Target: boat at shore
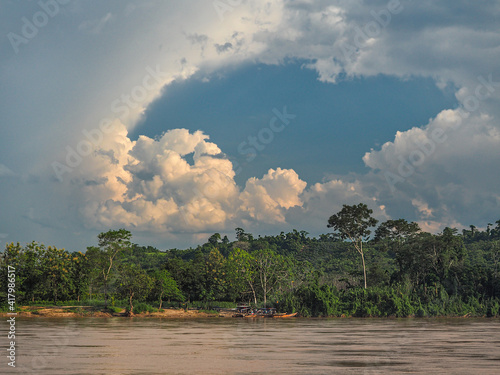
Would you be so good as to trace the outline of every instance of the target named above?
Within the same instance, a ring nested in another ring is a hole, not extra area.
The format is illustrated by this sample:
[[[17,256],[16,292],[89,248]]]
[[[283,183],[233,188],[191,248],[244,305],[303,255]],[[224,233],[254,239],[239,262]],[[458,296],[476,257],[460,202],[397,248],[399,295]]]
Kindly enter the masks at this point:
[[[240,305],[235,309],[235,313],[232,317],[253,318],[287,318],[294,317],[298,315],[297,313],[277,313],[275,308],[252,308],[246,305]]]
[[[298,316],[298,313],[297,312],[288,314],[287,313],[281,314],[275,314],[270,317],[275,318],[289,318]]]

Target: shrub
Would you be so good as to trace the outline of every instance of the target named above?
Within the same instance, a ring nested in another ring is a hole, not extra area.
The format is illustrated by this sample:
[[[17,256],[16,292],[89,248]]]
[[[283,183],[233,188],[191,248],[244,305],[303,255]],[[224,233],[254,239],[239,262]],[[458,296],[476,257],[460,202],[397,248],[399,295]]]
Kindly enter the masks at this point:
[[[487,316],[490,317],[495,317],[500,315],[500,305],[498,299],[493,299],[488,301],[487,312]]]
[[[108,310],[113,313],[120,313],[122,309],[122,308],[117,307],[113,306],[108,306]]]
[[[133,309],[133,312],[139,314],[145,312],[151,313],[156,311],[158,310],[154,308],[150,305],[146,303],[142,302],[137,302]],[[129,307],[128,306],[127,311],[129,311]]]

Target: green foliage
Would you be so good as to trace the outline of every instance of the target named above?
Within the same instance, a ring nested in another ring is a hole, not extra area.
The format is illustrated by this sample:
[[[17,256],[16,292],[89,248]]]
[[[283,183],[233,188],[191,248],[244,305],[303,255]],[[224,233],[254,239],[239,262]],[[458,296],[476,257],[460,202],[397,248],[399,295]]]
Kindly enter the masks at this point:
[[[382,223],[378,227],[375,232],[375,241],[386,241],[398,244],[400,244],[409,238],[421,231],[421,230],[418,224],[414,222],[409,223],[404,219],[400,219],[396,220],[388,220]]]
[[[115,313],[120,313],[122,310],[123,309],[118,307],[112,306],[108,306],[107,308],[110,312]]]
[[[117,290],[119,295],[129,299],[129,311],[134,312],[133,300],[134,296],[138,300],[143,300],[147,297],[151,290],[153,285],[153,281],[140,266],[125,264],[121,264],[119,270],[119,276],[117,282]]]
[[[150,313],[158,311],[159,310],[150,305],[144,302],[138,302],[133,308],[133,313],[138,314],[143,313],[145,312]],[[131,306],[127,307],[127,312],[131,312],[130,307]]]
[[[0,307],[6,308],[7,270],[8,265],[16,268],[16,305],[90,306],[102,311],[111,297],[111,311],[118,311],[126,306],[135,312],[153,311],[153,307],[194,308],[205,310],[234,307],[241,302],[259,306],[272,305],[282,312],[298,312],[304,316],[406,317],[461,316],[499,316],[500,309],[500,219],[494,228],[490,223],[484,232],[472,226],[460,234],[455,229],[447,228],[438,234],[425,233],[414,223],[409,223],[402,219],[385,221],[375,230],[375,240],[369,240],[370,228],[375,224],[366,205],[344,206],[343,210],[330,218],[329,224],[337,233],[310,237],[307,232],[294,230],[290,232],[256,237],[240,228],[236,230],[237,239],[233,242],[217,233],[207,237],[207,243],[185,250],[172,249],[164,251],[151,247],[130,244],[131,233],[123,229],[101,233],[98,237],[99,247],[89,247],[86,252],[70,252],[34,242],[24,245],[9,243],[0,255]],[[361,252],[363,263],[359,259],[353,248]],[[368,280],[366,289],[362,288],[363,278]]]
[[[156,270],[151,274],[152,282],[151,288],[148,300],[151,301],[159,301],[159,308],[162,308],[163,301],[164,299],[176,301],[183,301],[184,297],[178,287],[176,282],[167,270]]]
[[[160,268],[167,258],[167,252],[161,251],[151,246],[139,246],[134,244],[123,251],[119,252],[117,256],[120,263],[127,263],[140,265],[143,269],[147,271],[151,271],[156,270]]]
[[[367,282],[365,260],[363,247],[363,243],[371,233],[370,227],[374,227],[377,223],[379,221],[370,216],[374,212],[368,208],[366,204],[361,203],[353,206],[343,205],[343,209],[329,218],[327,227],[332,228],[336,231],[341,239],[346,240],[350,240],[354,246],[357,252],[361,255],[363,268],[364,280],[364,288],[367,289]]]
[[[487,312],[486,311],[487,316],[491,317],[495,317],[500,316],[500,304],[499,299],[488,300],[486,308]]]
[[[113,268],[115,258],[119,252],[127,251],[132,245],[130,241],[132,234],[128,230],[122,229],[117,230],[109,230],[108,232],[100,233],[98,236],[99,251],[94,254],[96,255],[95,264],[99,267],[99,271],[103,273],[98,276],[102,278],[104,289],[105,304],[107,305],[108,291],[108,287]]]

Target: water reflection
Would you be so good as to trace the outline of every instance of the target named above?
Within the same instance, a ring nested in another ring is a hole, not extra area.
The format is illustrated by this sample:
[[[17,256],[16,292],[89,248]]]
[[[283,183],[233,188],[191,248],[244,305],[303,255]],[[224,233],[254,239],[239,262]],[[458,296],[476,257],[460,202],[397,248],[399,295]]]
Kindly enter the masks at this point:
[[[17,339],[17,367],[14,371],[3,364],[1,373],[38,374],[261,374],[398,374],[402,373],[433,374],[500,374],[500,321],[491,319],[400,319],[394,320],[372,319],[292,319],[288,320],[256,319],[165,320],[155,319],[93,318],[89,319],[20,319],[16,327],[20,335]]]

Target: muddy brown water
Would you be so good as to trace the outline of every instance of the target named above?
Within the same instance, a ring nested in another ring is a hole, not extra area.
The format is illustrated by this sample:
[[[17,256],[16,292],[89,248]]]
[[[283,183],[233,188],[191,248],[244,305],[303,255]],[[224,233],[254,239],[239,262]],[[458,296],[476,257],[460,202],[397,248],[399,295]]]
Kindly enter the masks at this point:
[[[137,318],[39,318],[35,319],[18,319],[16,326],[16,369],[7,366],[8,359],[3,354],[0,373],[39,374],[106,374],[364,374],[500,374],[500,319],[494,319],[266,319],[223,319],[177,320]],[[2,335],[2,348],[6,348],[8,341],[6,335]]]

